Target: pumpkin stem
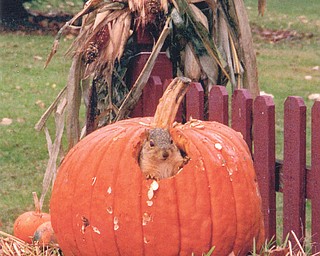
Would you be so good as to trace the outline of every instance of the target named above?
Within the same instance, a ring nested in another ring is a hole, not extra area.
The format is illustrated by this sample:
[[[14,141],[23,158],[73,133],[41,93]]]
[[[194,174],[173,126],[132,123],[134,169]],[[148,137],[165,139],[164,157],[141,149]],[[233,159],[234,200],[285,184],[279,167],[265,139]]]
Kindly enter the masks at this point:
[[[41,209],[38,197],[36,192],[32,192],[33,196],[34,203],[35,207],[35,212],[37,213],[41,213]]]
[[[155,113],[154,118],[152,125],[153,127],[165,129],[170,129],[175,119],[179,106],[185,95],[189,87],[187,86],[190,84],[191,80],[185,77],[175,77],[172,81],[168,86],[159,102]]]

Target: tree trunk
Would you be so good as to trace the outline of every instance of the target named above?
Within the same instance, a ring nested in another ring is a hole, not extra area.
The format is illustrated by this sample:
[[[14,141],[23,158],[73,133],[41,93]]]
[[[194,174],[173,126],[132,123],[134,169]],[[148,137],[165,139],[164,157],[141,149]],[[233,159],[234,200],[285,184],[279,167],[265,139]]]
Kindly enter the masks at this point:
[[[18,25],[26,21],[28,16],[28,12],[26,10],[23,5],[24,0],[1,0],[0,3],[0,24],[2,25],[6,25],[13,26]]]

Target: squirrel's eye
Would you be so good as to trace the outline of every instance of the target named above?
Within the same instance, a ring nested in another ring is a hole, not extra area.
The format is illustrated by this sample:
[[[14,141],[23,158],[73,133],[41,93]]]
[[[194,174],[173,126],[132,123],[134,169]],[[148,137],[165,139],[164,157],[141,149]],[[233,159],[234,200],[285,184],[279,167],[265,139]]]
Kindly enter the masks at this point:
[[[171,138],[170,143],[173,144],[173,140]]]
[[[150,147],[154,147],[155,145],[153,141],[151,139],[150,141]]]

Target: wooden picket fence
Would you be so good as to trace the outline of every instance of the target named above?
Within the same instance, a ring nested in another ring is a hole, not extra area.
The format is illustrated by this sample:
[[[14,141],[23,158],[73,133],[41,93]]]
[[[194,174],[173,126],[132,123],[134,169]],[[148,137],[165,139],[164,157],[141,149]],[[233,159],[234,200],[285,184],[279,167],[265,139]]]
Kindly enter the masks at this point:
[[[268,239],[275,239],[277,226],[276,221],[276,206],[281,203],[276,201],[276,191],[283,193],[283,228],[283,238],[293,231],[297,237],[303,240],[306,234],[306,200],[311,200],[311,239],[314,252],[320,251],[320,128],[320,101],[315,102],[311,111],[312,120],[311,139],[311,167],[307,168],[306,163],[306,119],[307,109],[302,98],[293,96],[289,96],[284,103],[284,118],[283,137],[284,147],[282,161],[276,160],[275,111],[275,106],[272,96],[259,96],[254,100],[246,89],[235,90],[230,98],[225,87],[219,86],[213,87],[208,98],[208,113],[204,114],[204,92],[200,83],[192,83],[177,121],[182,121],[190,117],[204,120],[217,121],[230,126],[237,131],[241,132],[252,153],[255,168],[262,198],[266,235]],[[159,55],[157,66],[154,70],[144,90],[140,100],[132,114],[134,116],[153,116],[157,103],[169,81],[171,75],[170,71],[171,65],[164,55]],[[145,62],[148,55],[148,53],[137,56],[131,77],[134,81]]]

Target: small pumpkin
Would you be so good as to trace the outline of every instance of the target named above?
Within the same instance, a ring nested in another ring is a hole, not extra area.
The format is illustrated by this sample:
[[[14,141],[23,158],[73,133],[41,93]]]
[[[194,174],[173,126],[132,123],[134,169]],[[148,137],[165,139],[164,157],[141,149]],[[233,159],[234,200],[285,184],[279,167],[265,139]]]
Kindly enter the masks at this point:
[[[184,124],[173,124],[178,107],[190,83],[186,79],[175,78],[169,86],[159,104],[154,118],[136,118],[120,121],[91,133],[70,150],[59,169],[54,186],[50,203],[53,227],[60,246],[65,255],[192,255],[200,255],[215,246],[213,255],[246,255],[251,249],[255,238],[257,248],[262,245],[264,238],[263,219],[261,209],[261,200],[251,157],[247,146],[239,133],[220,123],[192,120]],[[140,169],[138,159],[144,137],[145,130],[153,127],[168,128],[175,144],[188,155],[189,161],[175,176],[157,181],[145,178]]]
[[[32,242],[32,238],[38,226],[45,222],[50,220],[51,219],[50,214],[41,211],[39,201],[36,192],[33,192],[33,197],[35,206],[35,210],[33,211],[29,211],[22,214],[15,220],[14,225],[13,231],[15,236],[20,239],[26,242],[31,244]]]
[[[42,246],[47,246],[53,244],[57,244],[57,242],[52,226],[51,221],[47,221],[38,226],[33,236],[33,241]]]

